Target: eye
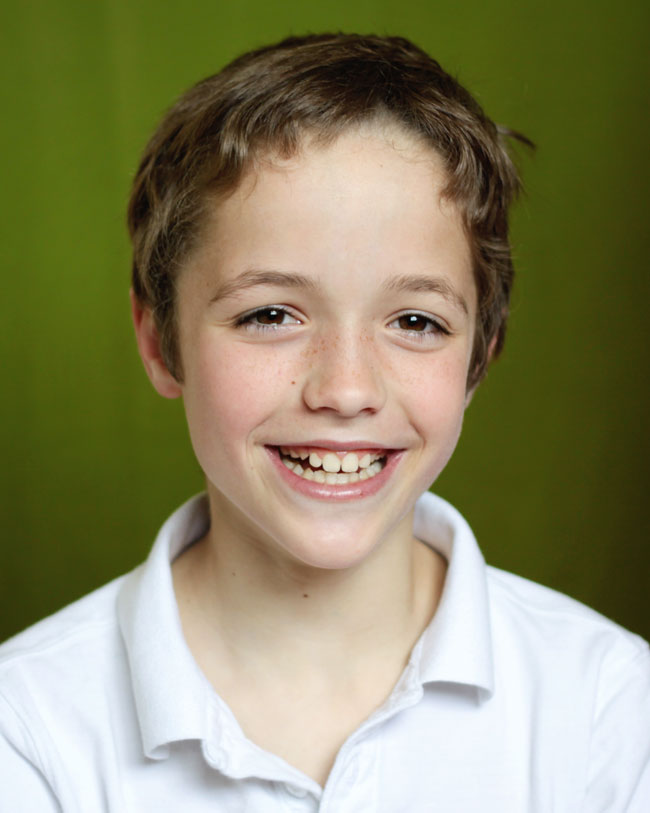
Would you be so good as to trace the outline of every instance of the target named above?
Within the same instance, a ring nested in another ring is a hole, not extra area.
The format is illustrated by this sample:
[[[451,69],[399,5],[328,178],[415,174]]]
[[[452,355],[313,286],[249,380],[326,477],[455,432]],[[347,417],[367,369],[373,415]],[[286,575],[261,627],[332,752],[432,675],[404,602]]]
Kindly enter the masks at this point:
[[[272,330],[294,324],[300,324],[302,323],[285,308],[280,306],[268,306],[263,308],[259,308],[248,312],[239,317],[236,322],[236,326],[259,331]]]
[[[416,312],[407,312],[396,317],[388,326],[403,331],[418,339],[433,338],[440,335],[450,335],[450,330],[443,326],[439,321],[428,315]]]
[[[429,332],[434,324],[432,320],[420,314],[407,314],[402,316],[401,316],[396,320],[400,328],[404,330],[408,330],[420,332]]]

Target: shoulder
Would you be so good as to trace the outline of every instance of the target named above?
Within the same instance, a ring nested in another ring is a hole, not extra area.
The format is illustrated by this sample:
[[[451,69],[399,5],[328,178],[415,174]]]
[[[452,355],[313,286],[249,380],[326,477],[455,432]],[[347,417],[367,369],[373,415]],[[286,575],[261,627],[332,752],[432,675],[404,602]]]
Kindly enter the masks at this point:
[[[520,633],[540,642],[544,642],[551,652],[583,646],[596,651],[608,652],[616,657],[628,660],[645,659],[648,655],[648,644],[639,636],[627,630],[586,605],[562,593],[511,573],[487,566],[487,578],[493,622],[500,629],[509,628],[513,634]]]
[[[605,658],[609,664],[636,662],[647,664],[649,655],[648,644],[639,636],[629,631],[582,603],[548,587],[493,567],[487,567],[487,578],[492,623],[497,632],[507,636],[526,638],[538,647],[538,651],[552,657],[572,654],[578,658]]]
[[[592,723],[597,724],[607,710],[616,706],[620,723],[644,716],[650,731],[650,648],[645,640],[583,604],[561,593],[528,580],[488,566],[487,572],[494,651],[503,671],[526,672],[534,681],[543,676],[569,704],[588,705]]]
[[[650,797],[650,651],[646,641],[581,603],[556,591],[509,573],[488,567],[487,575],[496,680],[503,687],[506,706],[525,696],[537,731],[552,730],[558,772],[566,771],[569,764],[585,789],[585,810],[647,810]]]
[[[0,680],[2,684],[13,669],[36,664],[44,658],[51,662],[58,657],[69,657],[71,651],[78,650],[100,639],[117,625],[116,608],[116,599],[124,577],[120,577],[67,606],[9,639],[0,645]]]
[[[118,594],[124,577],[121,577],[73,603],[8,640],[0,646],[0,701],[5,712],[16,719],[23,719],[27,726],[36,719],[58,714],[62,705],[70,709],[81,705],[100,692],[107,676],[114,674],[124,659],[116,607]],[[4,729],[7,718],[0,714],[0,730]]]
[[[6,804],[17,810],[50,810],[67,808],[64,799],[74,807],[79,782],[88,783],[101,754],[109,746],[112,727],[124,727],[122,720],[129,705],[130,689],[128,665],[118,620],[117,601],[123,581],[122,576],[15,636],[0,646],[0,805]],[[133,738],[134,732],[127,729],[127,735]]]

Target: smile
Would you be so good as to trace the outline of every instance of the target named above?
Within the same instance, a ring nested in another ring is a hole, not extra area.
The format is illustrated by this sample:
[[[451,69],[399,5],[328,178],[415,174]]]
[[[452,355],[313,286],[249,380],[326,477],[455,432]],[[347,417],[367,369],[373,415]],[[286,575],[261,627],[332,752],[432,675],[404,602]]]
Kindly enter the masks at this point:
[[[340,444],[327,441],[327,445],[315,444],[306,446],[266,445],[267,453],[282,481],[292,490],[312,499],[341,502],[354,501],[371,497],[384,490],[398,468],[406,450],[399,448],[372,447],[370,443]]]
[[[361,450],[353,452],[335,452],[321,449],[311,450],[307,448],[279,446],[280,458],[284,466],[298,476],[305,480],[328,485],[348,485],[373,478],[382,471],[386,462],[386,452],[376,452],[369,450]]]

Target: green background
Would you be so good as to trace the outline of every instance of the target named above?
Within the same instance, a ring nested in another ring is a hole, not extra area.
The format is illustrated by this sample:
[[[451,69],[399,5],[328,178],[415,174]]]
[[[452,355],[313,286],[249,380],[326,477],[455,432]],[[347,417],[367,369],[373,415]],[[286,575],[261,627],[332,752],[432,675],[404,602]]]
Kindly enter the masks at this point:
[[[518,277],[508,344],[468,412],[463,440],[436,489],[456,504],[472,523],[488,561],[566,592],[650,638],[648,515],[648,270],[647,266],[648,126],[647,2],[494,1],[332,0],[326,3],[193,0],[171,3],[149,0],[25,0],[4,5],[2,56],[2,416],[2,546],[0,572],[0,637],[5,637],[137,564],[147,553],[159,525],[174,507],[202,486],[189,446],[180,403],[161,400],[147,382],[137,357],[128,313],[128,248],[123,221],[129,181],[145,141],[162,112],[183,89],[243,51],[293,33],[331,29],[403,34],[414,39],[473,91],[492,117],[528,134],[539,146],[536,156],[519,155],[529,193],[514,215],[514,238]]]

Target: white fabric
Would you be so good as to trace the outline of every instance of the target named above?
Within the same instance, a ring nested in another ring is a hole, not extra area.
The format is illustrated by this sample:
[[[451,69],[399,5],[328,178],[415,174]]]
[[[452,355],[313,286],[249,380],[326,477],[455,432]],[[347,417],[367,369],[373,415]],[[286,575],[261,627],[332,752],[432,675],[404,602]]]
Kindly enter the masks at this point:
[[[418,501],[414,532],[419,538],[436,544],[449,563],[443,595],[435,617],[414,648],[410,662],[387,702],[352,734],[341,749],[324,789],[290,765],[246,740],[227,705],[216,695],[194,662],[183,639],[171,582],[170,560],[207,528],[206,498],[195,498],[176,512],[164,526],[146,563],[0,646],[0,810],[15,813],[130,813],[324,811],[331,813],[510,812],[616,813],[650,811],[650,658],[646,642],[565,596],[485,565],[471,531],[460,515],[441,499],[427,493]]]

